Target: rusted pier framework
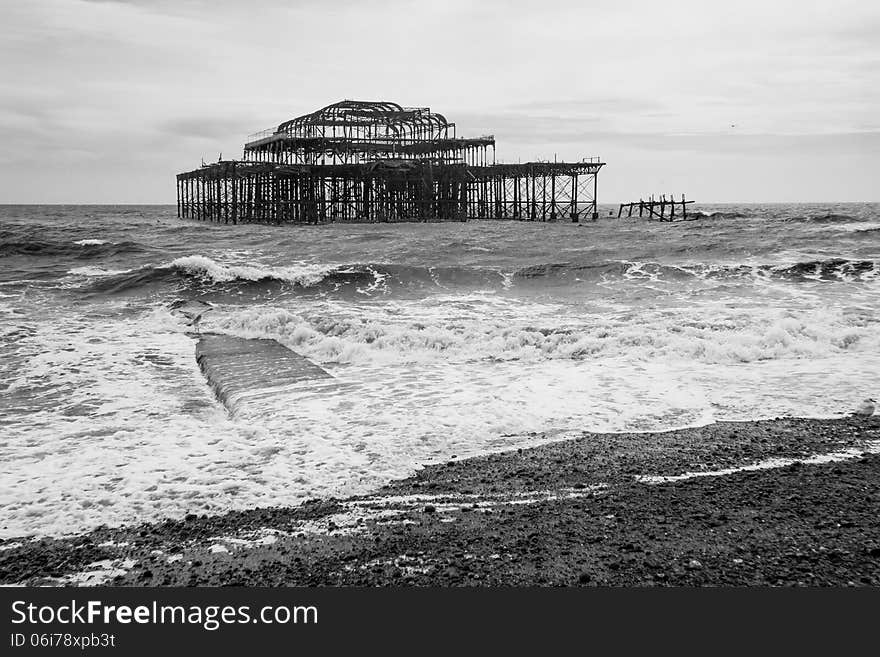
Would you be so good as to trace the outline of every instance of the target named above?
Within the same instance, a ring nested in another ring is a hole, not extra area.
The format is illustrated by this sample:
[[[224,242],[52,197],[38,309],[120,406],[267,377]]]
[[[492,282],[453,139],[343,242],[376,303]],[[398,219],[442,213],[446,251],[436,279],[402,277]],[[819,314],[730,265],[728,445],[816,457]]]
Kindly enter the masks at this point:
[[[680,207],[679,214],[683,219],[687,219],[687,205],[696,202],[686,200],[683,194],[680,201],[676,201],[671,194],[668,199],[662,194],[658,200],[652,194],[647,201],[641,199],[637,202],[621,203],[619,208],[618,217],[621,217],[625,208],[628,210],[627,216],[631,217],[635,209],[638,209],[640,218],[646,211],[648,217],[662,221],[674,221],[676,216],[676,207]],[[668,208],[669,214],[665,215]]]
[[[226,223],[293,223],[419,221],[463,221],[473,218],[543,221],[596,219],[597,172],[604,165],[596,158],[574,162],[495,163],[495,137],[457,138],[454,124],[427,108],[405,108],[389,102],[343,101],[251,136],[245,146],[243,159],[212,163],[177,176],[178,217]]]

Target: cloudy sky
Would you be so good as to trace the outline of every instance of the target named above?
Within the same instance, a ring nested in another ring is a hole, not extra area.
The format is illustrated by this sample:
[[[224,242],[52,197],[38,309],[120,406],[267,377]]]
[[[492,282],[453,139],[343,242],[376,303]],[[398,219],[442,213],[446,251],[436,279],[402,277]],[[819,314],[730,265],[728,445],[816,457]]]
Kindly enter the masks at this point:
[[[174,174],[219,157],[239,157],[245,136],[341,99],[392,100],[404,105],[429,106],[457,123],[459,135],[495,134],[498,159],[513,161],[540,158],[578,159],[599,154],[608,164],[600,176],[600,202],[615,202],[653,193],[684,193],[701,201],[880,201],[880,3],[875,0],[782,1],[638,0],[525,1],[303,0],[0,0],[4,24],[0,45],[0,203],[169,203],[175,199]]]

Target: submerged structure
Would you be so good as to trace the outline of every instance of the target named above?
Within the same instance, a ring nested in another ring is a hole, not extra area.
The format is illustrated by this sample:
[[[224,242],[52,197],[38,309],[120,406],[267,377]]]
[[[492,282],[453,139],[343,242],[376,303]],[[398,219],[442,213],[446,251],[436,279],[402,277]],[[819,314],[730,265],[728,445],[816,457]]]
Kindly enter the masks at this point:
[[[344,100],[249,137],[241,160],[223,160],[177,175],[177,205],[179,217],[226,223],[313,223],[332,222],[465,221],[469,219],[508,219],[533,221],[596,219],[597,175],[603,164],[597,157],[574,162],[496,163],[495,140],[491,135],[472,138],[458,137],[455,124],[427,108],[403,107],[395,103]]]
[[[687,220],[687,205],[695,203],[693,200],[686,200],[683,193],[681,197],[681,201],[676,201],[672,194],[668,199],[664,193],[659,199],[655,199],[654,195],[649,196],[647,201],[643,199],[636,202],[621,203],[619,207],[618,218],[622,216],[624,209],[628,209],[627,217],[632,217],[634,210],[638,209],[638,216],[642,217],[643,213],[647,213],[647,218],[671,222],[676,220],[676,208],[679,207],[679,217],[683,220]],[[665,215],[668,208],[669,214]]]

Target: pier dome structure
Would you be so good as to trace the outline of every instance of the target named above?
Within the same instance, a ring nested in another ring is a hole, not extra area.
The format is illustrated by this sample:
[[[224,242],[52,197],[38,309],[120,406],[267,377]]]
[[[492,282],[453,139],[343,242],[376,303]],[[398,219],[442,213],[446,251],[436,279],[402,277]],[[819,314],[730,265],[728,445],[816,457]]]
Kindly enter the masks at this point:
[[[596,217],[597,175],[604,163],[590,157],[577,162],[535,162],[511,164],[495,162],[495,136],[488,135],[466,138],[457,135],[456,124],[427,107],[406,107],[390,101],[343,100],[248,136],[241,159],[215,162],[177,175],[179,217],[223,222],[318,223],[333,221],[381,222],[394,221],[464,221],[468,219],[511,219],[537,221],[579,220]]]

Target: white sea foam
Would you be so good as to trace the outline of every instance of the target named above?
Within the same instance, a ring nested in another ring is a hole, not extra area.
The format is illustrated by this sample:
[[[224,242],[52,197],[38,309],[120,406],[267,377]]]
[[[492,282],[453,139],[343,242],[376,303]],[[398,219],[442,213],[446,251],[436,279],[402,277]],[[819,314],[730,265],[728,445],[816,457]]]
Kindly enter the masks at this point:
[[[747,293],[728,296],[707,274],[702,278],[686,273],[688,286],[674,284],[676,272],[634,262],[620,275],[560,300],[543,293],[517,296],[520,281],[512,276],[493,290],[437,294],[416,300],[383,295],[378,275],[363,284],[363,300],[290,297],[261,306],[226,305],[219,300],[202,329],[246,337],[273,338],[331,370],[332,384],[274,388],[271,381],[236,399],[238,414],[232,419],[214,398],[196,364],[190,328],[163,307],[149,312],[132,312],[129,300],[93,300],[88,308],[68,307],[27,320],[4,312],[1,326],[21,332],[0,362],[0,379],[8,385],[0,400],[5,423],[0,449],[0,507],[4,520],[0,536],[72,533],[92,527],[262,506],[293,504],[311,497],[366,492],[382,482],[409,474],[421,464],[540,443],[594,431],[644,431],[783,415],[832,416],[848,412],[853,402],[877,390],[880,358],[876,286],[807,281],[797,285],[756,275]],[[190,255],[165,264],[217,281],[276,279],[313,286],[338,266],[294,262],[283,267],[258,264],[259,256],[243,250],[235,262]],[[71,269],[70,276],[107,276],[115,272],[95,266]]]
[[[80,239],[82,240],[75,241],[74,244],[81,246],[100,245],[107,244],[108,242],[107,240],[97,239]]]
[[[470,312],[458,307],[453,318],[449,308],[433,299],[420,305],[409,304],[407,313],[389,314],[388,308],[353,308],[341,303],[309,314],[279,307],[252,307],[214,316],[210,327],[243,337],[273,337],[319,362],[354,364],[400,362],[573,359],[580,360],[626,357],[636,360],[689,360],[711,364],[732,364],[796,358],[812,358],[859,353],[875,354],[880,348],[880,335],[868,312],[815,309],[799,312],[767,308],[737,309],[718,305],[710,316],[705,308],[647,311],[641,322],[634,322],[628,314],[604,314],[576,317],[551,304],[530,303],[528,308],[499,298],[489,314],[486,306]],[[479,302],[488,306],[486,297]]]
[[[683,473],[676,475],[641,475],[636,478],[638,482],[649,484],[657,484],[679,482],[697,478],[712,477],[720,477],[743,472],[750,472],[782,468],[796,464],[813,465],[824,464],[854,459],[869,454],[875,454],[880,453],[880,441],[868,441],[864,446],[849,448],[845,450],[816,454],[807,457],[797,458],[773,458],[740,466],[715,470],[707,470]]]
[[[163,310],[146,316],[95,323],[87,317],[66,316],[64,333],[44,324],[20,344],[19,365],[9,377],[13,384],[0,403],[27,413],[9,427],[0,450],[0,503],[4,516],[2,535],[65,534],[96,526],[268,505],[291,504],[316,495],[362,493],[384,480],[409,474],[419,463],[562,438],[561,431],[540,433],[555,426],[578,429],[588,420],[595,428],[709,421],[700,400],[679,389],[622,393],[612,363],[596,369],[574,360],[545,364],[435,362],[417,367],[368,366],[338,374],[339,388],[302,389],[251,399],[238,419],[232,421],[213,399],[193,359],[194,342],[182,332],[186,328]],[[656,372],[639,378],[658,384]]]
[[[323,264],[313,264],[303,263],[286,267],[275,267],[260,265],[228,265],[219,263],[208,257],[200,255],[192,255],[175,259],[169,265],[192,273],[206,276],[216,282],[227,282],[237,280],[257,281],[267,279],[281,280],[303,286],[313,285],[321,281],[327,274],[335,269],[339,265]]]
[[[10,384],[0,402],[9,419],[0,449],[0,505],[4,518],[2,536],[73,533],[90,527],[261,506],[293,504],[310,497],[366,492],[384,481],[409,474],[420,464],[560,439],[584,431],[640,431],[698,425],[721,419],[748,419],[786,414],[839,415],[876,384],[880,363],[879,337],[870,307],[811,307],[784,311],[765,306],[729,307],[723,300],[693,308],[658,305],[634,316],[609,304],[592,308],[474,293],[361,305],[335,300],[291,301],[291,306],[237,307],[219,305],[207,320],[210,329],[248,337],[274,338],[326,366],[334,376],[333,385],[259,390],[238,400],[239,414],[233,419],[216,403],[194,361],[194,344],[184,324],[164,309],[133,316],[108,309],[99,323],[88,313],[46,318],[10,347],[15,352],[2,378]]]
[[[99,277],[123,274],[128,273],[133,270],[113,270],[95,266],[83,266],[74,268],[68,271],[68,275],[76,276],[95,277]]]

